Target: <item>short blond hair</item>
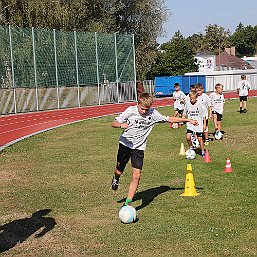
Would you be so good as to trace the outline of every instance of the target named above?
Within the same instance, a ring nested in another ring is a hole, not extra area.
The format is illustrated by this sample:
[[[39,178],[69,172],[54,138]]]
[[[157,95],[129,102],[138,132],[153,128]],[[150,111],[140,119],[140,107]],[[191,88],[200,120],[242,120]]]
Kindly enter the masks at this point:
[[[151,94],[147,93],[142,93],[140,94],[139,95],[138,100],[138,104],[139,104],[147,108],[150,108],[153,102],[153,96]]]

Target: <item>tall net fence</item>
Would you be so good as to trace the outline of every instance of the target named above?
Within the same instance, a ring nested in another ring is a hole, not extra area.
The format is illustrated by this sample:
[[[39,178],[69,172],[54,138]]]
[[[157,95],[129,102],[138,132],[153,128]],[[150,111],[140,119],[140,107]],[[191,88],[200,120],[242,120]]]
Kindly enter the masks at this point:
[[[0,114],[5,114],[63,108],[78,107],[110,103],[116,103],[136,100],[135,75],[135,61],[134,40],[132,35],[109,34],[76,32],[77,31],[65,32],[53,30],[29,29],[7,26],[0,26]]]

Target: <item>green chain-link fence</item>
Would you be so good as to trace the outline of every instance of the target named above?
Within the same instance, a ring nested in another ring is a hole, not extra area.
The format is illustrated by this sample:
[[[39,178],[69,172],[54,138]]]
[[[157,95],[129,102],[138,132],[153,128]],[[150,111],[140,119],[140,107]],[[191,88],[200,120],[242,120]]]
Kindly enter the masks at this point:
[[[65,32],[50,30],[27,29],[8,26],[0,26],[0,114],[23,112],[93,105],[115,102],[132,101],[136,100],[135,79],[135,57],[134,40],[133,35],[108,34],[77,32]]]

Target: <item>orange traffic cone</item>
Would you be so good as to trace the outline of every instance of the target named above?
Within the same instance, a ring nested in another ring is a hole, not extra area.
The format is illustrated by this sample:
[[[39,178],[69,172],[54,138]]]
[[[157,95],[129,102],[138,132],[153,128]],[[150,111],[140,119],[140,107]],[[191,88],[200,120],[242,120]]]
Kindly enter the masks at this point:
[[[207,148],[205,151],[204,162],[206,163],[210,163],[210,161],[211,163],[210,154]]]
[[[225,174],[226,173],[232,172],[232,168],[229,156],[226,160],[226,166],[224,170]]]

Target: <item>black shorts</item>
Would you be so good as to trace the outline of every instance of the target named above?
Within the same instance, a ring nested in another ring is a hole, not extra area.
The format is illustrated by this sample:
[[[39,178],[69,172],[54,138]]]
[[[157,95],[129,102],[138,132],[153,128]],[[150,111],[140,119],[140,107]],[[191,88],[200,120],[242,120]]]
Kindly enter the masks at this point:
[[[247,96],[239,96],[240,100],[240,102],[243,101],[247,101]]]
[[[183,114],[183,110],[178,110],[180,109],[176,108],[175,111],[178,111],[179,114]]]
[[[203,137],[203,132],[195,132],[196,136],[199,137]],[[187,132],[185,133],[189,133],[191,134],[195,133],[191,130],[187,129]]]
[[[117,157],[117,162],[116,169],[121,172],[123,172],[130,158],[131,158],[131,163],[133,168],[139,169],[142,170],[143,166],[144,152],[143,150],[133,149],[127,147],[120,143],[119,146]]]
[[[217,116],[217,121],[222,121],[223,117],[223,115],[218,113],[215,111],[213,111],[212,114],[216,114]]]

